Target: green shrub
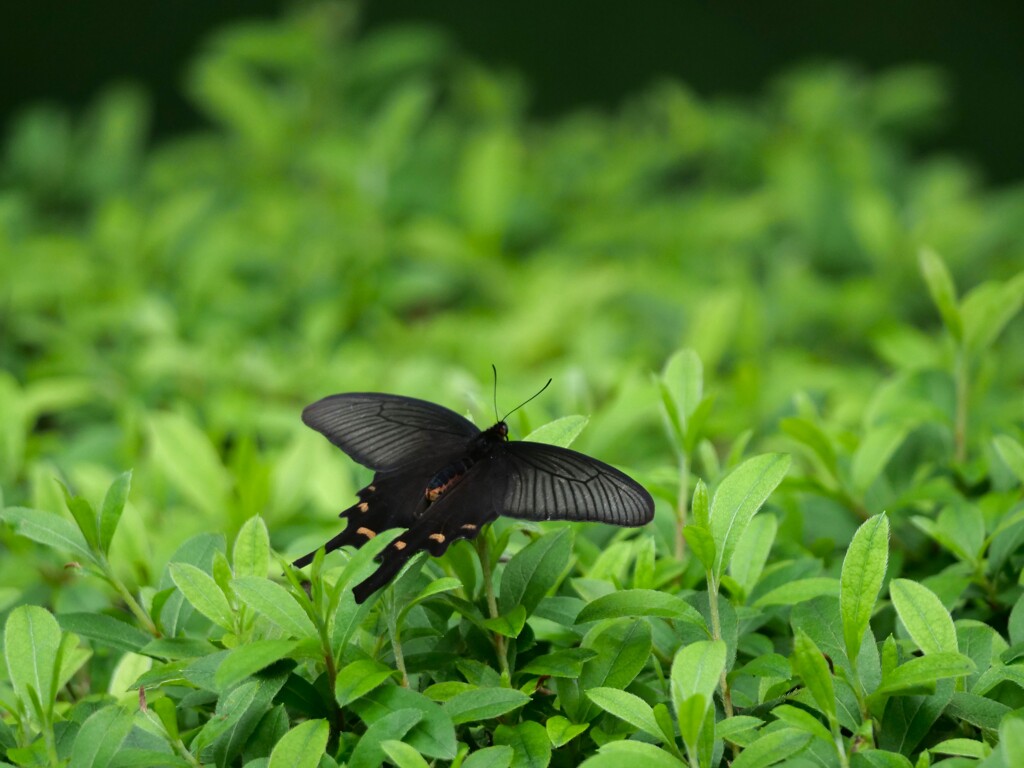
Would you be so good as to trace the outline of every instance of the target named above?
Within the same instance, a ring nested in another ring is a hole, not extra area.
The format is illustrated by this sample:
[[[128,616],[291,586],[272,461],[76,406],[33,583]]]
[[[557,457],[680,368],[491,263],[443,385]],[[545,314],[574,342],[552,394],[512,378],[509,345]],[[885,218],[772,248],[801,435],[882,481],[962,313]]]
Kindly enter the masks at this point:
[[[189,91],[213,126],[203,133],[152,146],[145,97],[128,87],[108,92],[81,118],[39,107],[12,125],[0,171],[0,481],[1,759],[13,765],[323,765],[600,766],[640,760],[667,766],[1012,764],[1022,744],[1024,477],[1024,200],[1019,189],[987,190],[959,160],[914,156],[910,132],[934,120],[946,97],[934,72],[915,68],[869,78],[840,66],[795,70],[754,103],[707,102],[677,83],[659,83],[614,114],[581,113],[546,122],[530,117],[520,85],[464,59],[441,35],[414,28],[358,39],[349,5],[318,4],[277,23],[236,26],[213,38],[188,72]],[[360,607],[350,593],[388,537],[315,561],[307,588],[287,561],[331,535],[366,474],[299,422],[301,406],[332,391],[382,390],[432,399],[491,423],[490,363],[499,368],[498,399],[509,404],[551,375],[554,385],[511,419],[518,437],[563,415],[587,414],[578,448],[628,468],[658,499],[657,519],[643,530],[498,520],[475,546],[461,541],[441,559],[416,559],[391,587]]]

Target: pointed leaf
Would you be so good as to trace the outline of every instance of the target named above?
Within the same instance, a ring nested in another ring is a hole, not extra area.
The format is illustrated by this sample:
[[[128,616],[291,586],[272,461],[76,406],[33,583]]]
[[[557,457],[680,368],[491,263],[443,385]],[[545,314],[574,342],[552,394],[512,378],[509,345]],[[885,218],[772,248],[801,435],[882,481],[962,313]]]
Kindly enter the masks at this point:
[[[46,610],[37,606],[25,605],[13,609],[7,619],[4,632],[4,651],[8,675],[13,689],[28,711],[35,710],[41,724],[48,723],[56,694],[54,687],[57,680],[59,659],[62,637],[57,620]],[[33,699],[42,709],[32,706]]]
[[[918,583],[905,579],[896,579],[890,585],[890,596],[900,618],[910,635],[924,654],[941,652],[957,653],[958,649],[956,633],[952,618],[937,596],[926,587]]]
[[[603,710],[657,739],[663,738],[651,706],[637,695],[622,690],[608,687],[596,687],[586,691],[586,696],[595,704]]]
[[[580,415],[571,415],[556,419],[530,432],[523,440],[533,442],[538,442],[568,448],[582,432],[589,421],[588,417]]]
[[[269,758],[268,768],[316,768],[325,753],[330,732],[327,720],[308,720],[291,729],[275,746]]]
[[[790,464],[790,456],[782,454],[767,454],[751,458],[741,464],[722,480],[714,496],[710,511],[710,523],[717,551],[714,573],[719,578],[728,564],[737,545],[754,515],[784,478]]]
[[[953,279],[941,257],[931,249],[923,248],[919,254],[919,265],[930,295],[938,310],[945,326],[955,340],[960,341],[963,336],[963,328]]]
[[[257,515],[248,519],[241,527],[235,540],[232,552],[232,569],[235,577],[249,576],[266,577],[270,564],[270,548],[269,535],[265,521]]]
[[[610,593],[588,603],[576,617],[576,625],[611,618],[617,618],[625,616],[655,616],[663,618],[682,620],[703,627],[705,623],[699,611],[679,597],[661,591],[645,589],[628,589]]]
[[[803,680],[807,690],[811,693],[821,712],[826,715],[830,723],[835,723],[837,714],[835,688],[827,661],[820,650],[806,633],[798,630],[794,642],[794,668]]]
[[[132,476],[132,472],[130,470],[118,476],[107,490],[101,507],[99,519],[99,548],[105,555],[109,550],[110,545],[119,523],[129,494]]]
[[[265,578],[247,576],[234,579],[232,583],[232,590],[239,600],[263,615],[276,626],[292,637],[301,638],[317,637],[317,631],[309,617],[288,591],[280,585]]]
[[[889,521],[886,515],[881,513],[865,521],[856,532],[845,555],[840,580],[840,611],[843,623],[843,635],[848,658],[855,659],[858,654],[884,579],[888,560]]]
[[[0,518],[9,523],[14,529],[16,533],[39,543],[52,547],[62,553],[68,553],[85,562],[96,563],[94,558],[83,535],[75,525],[68,520],[56,514],[23,507],[8,507],[0,511]]]
[[[172,580],[193,607],[213,622],[226,630],[232,630],[234,625],[233,614],[226,597],[212,577],[195,566],[187,563],[169,563],[169,569]]]
[[[500,614],[506,615],[519,605],[525,609],[527,617],[532,614],[548,590],[552,588],[564,569],[571,553],[572,535],[569,528],[560,528],[533,541],[513,556],[503,570],[498,603]]]

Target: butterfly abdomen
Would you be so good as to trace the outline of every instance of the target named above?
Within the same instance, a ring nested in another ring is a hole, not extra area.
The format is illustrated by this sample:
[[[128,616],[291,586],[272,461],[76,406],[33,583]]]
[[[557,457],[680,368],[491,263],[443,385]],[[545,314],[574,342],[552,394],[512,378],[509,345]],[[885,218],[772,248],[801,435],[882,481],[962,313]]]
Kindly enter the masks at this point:
[[[433,477],[427,485],[424,496],[431,504],[460,482],[467,472],[475,463],[475,459],[466,457],[444,468]]]

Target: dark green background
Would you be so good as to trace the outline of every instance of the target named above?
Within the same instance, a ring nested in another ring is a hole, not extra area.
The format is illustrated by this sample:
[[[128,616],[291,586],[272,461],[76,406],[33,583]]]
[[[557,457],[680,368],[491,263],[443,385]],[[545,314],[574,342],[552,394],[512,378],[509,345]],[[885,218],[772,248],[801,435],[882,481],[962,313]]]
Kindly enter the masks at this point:
[[[931,64],[945,75],[952,98],[944,126],[919,137],[916,146],[921,152],[950,151],[974,161],[990,182],[1007,182],[1024,177],[1024,156],[1018,141],[1024,130],[1024,4],[1013,1],[978,3],[873,0],[856,3],[824,3],[808,0],[781,2],[700,2],[696,0],[658,0],[640,3],[591,2],[555,3],[531,0],[509,3],[406,0],[379,0],[364,4],[362,27],[372,29],[398,22],[426,21],[445,27],[463,50],[495,66],[520,72],[529,85],[531,107],[537,114],[554,114],[584,106],[614,107],[623,97],[666,75],[683,80],[702,95],[747,95],[759,92],[777,73],[809,61],[840,60],[874,71],[901,64]],[[237,17],[273,17],[290,4],[276,0],[180,0],[141,3],[136,0],[60,1],[4,2],[0,8],[0,123],[28,104],[47,99],[71,106],[86,104],[106,83],[127,80],[144,84],[154,100],[154,134],[161,137],[194,127],[200,119],[182,93],[183,68],[209,30]]]

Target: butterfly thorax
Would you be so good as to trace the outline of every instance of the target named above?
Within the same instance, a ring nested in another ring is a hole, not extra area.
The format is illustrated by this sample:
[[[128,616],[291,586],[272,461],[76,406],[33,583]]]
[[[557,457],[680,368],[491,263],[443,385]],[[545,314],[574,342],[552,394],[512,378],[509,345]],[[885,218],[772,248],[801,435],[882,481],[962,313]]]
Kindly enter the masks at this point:
[[[428,483],[424,494],[427,502],[432,503],[456,486],[465,476],[468,471],[480,460],[489,455],[495,446],[507,440],[508,430],[506,422],[499,422],[472,438],[469,442],[464,456],[442,468]]]

